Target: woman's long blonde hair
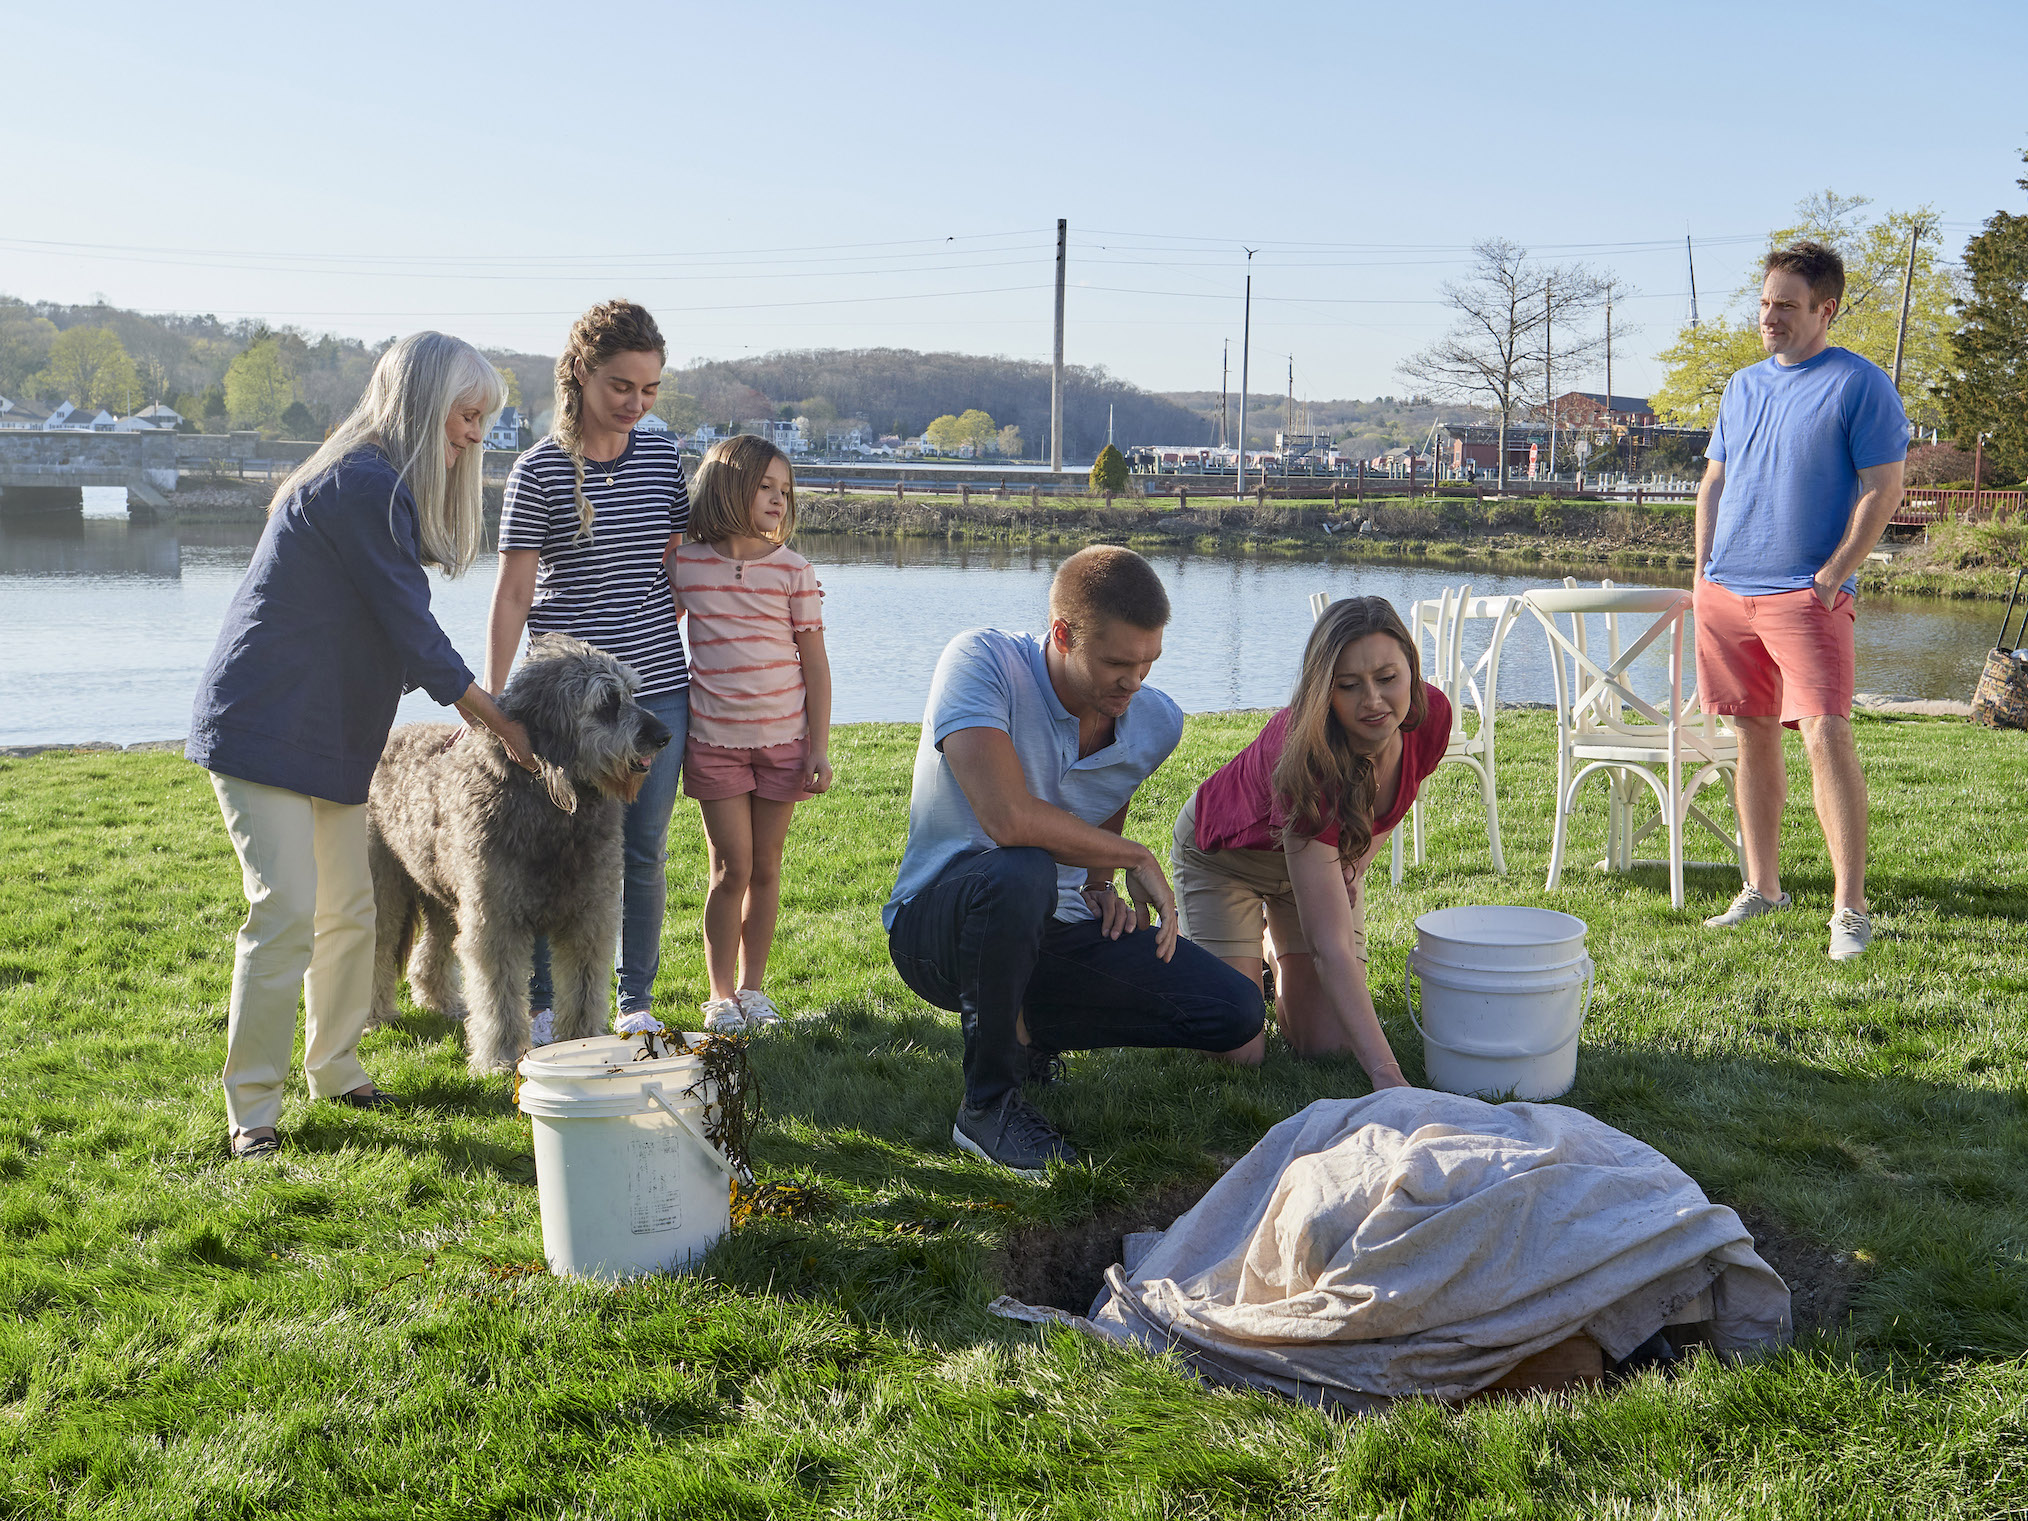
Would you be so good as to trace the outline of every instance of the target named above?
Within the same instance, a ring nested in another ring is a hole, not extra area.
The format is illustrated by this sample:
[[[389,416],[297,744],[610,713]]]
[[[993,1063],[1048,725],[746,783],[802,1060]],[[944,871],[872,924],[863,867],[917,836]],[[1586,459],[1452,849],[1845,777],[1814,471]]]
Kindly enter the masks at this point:
[[[379,446],[417,502],[423,563],[438,565],[449,577],[461,574],[475,557],[483,539],[483,448],[465,448],[454,466],[445,466],[446,426],[454,409],[477,403],[490,420],[505,405],[506,385],[494,367],[470,344],[439,332],[423,331],[401,339],[380,356],[361,401],[328,439],[284,480],[268,507],[271,515],[301,487],[367,446]],[[393,498],[388,507],[392,532]]]
[[[786,544],[793,534],[796,518],[792,465],[784,452],[770,442],[755,435],[737,435],[714,443],[701,461],[693,487],[687,536],[699,542],[718,545],[735,535],[759,537],[752,523],[753,504],[769,466],[779,460],[791,476],[782,521],[774,536],[775,542]]]
[[[549,436],[564,450],[572,462],[574,479],[573,493],[579,516],[578,541],[591,542],[595,509],[583,490],[585,463],[581,442],[584,382],[577,376],[580,366],[587,377],[620,353],[653,352],[666,364],[667,346],[655,321],[645,308],[621,298],[596,305],[575,322],[555,367],[556,408]]]
[[[1338,660],[1348,645],[1371,634],[1386,633],[1400,645],[1410,673],[1410,705],[1401,727],[1413,731],[1428,716],[1427,692],[1421,676],[1417,644],[1392,605],[1381,597],[1356,597],[1333,602],[1312,629],[1291,703],[1284,745],[1272,772],[1271,787],[1285,819],[1283,845],[1315,838],[1333,823],[1337,824],[1340,861],[1352,861],[1364,856],[1371,844],[1378,785],[1372,758],[1355,750],[1335,716],[1331,702]]]

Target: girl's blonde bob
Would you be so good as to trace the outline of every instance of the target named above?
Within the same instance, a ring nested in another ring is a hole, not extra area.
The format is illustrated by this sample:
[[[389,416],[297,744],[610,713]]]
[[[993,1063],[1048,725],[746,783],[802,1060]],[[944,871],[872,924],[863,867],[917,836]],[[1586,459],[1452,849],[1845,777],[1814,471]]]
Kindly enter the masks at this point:
[[[1285,817],[1284,846],[1318,837],[1331,824],[1337,825],[1340,861],[1351,862],[1364,856],[1371,844],[1377,788],[1373,758],[1356,750],[1335,716],[1331,701],[1337,664],[1346,646],[1372,634],[1386,634],[1400,646],[1410,677],[1410,700],[1401,730],[1414,731],[1428,714],[1428,692],[1421,675],[1417,643],[1392,605],[1381,597],[1353,597],[1331,603],[1312,629],[1291,701],[1284,745],[1271,774],[1271,787]]]
[[[377,445],[386,455],[417,502],[423,564],[439,566],[449,577],[461,574],[475,557],[483,541],[482,448],[465,448],[454,466],[446,467],[447,424],[455,409],[477,404],[490,424],[506,401],[506,385],[494,367],[470,344],[440,332],[423,331],[399,340],[380,356],[361,401],[328,439],[284,480],[268,506],[271,515],[300,488],[364,448]]]
[[[755,435],[739,435],[714,443],[701,461],[693,486],[688,536],[703,543],[722,544],[734,536],[767,537],[756,532],[752,518],[752,505],[770,465],[779,460],[790,477],[784,514],[773,540],[785,545],[794,533],[796,514],[792,466],[787,456],[775,445]]]

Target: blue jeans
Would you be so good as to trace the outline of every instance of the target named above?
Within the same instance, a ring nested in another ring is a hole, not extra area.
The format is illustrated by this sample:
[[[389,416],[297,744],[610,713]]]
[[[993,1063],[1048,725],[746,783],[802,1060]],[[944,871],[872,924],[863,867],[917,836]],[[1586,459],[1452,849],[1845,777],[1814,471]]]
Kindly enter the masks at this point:
[[[1220,1053],[1240,1048],[1262,1030],[1266,1013],[1261,993],[1250,980],[1189,940],[1179,939],[1170,962],[1159,961],[1152,929],[1106,939],[1095,920],[1067,922],[1053,918],[1057,901],[1056,862],[1038,847],[981,850],[955,859],[928,887],[900,907],[890,933],[890,955],[905,983],[927,1002],[962,1015],[966,1105],[984,1108],[1020,1082],[1016,1016],[1023,1015],[1033,1046],[1053,1051],[1113,1047],[1186,1048]]]
[[[641,700],[640,705],[664,723],[672,735],[669,746],[655,759],[636,799],[625,809],[623,825],[624,870],[622,929],[617,963],[620,1012],[650,1009],[660,957],[660,943],[666,903],[666,838],[678,790],[689,716],[688,688]],[[530,1010],[550,1009],[554,1000],[547,938],[537,936],[534,945],[534,965],[530,983]]]

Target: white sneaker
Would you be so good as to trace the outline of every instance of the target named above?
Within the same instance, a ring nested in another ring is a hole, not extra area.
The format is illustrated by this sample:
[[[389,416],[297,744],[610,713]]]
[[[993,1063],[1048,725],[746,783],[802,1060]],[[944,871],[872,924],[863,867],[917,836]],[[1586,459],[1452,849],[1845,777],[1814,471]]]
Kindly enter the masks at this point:
[[[742,1034],[747,1029],[747,1019],[738,1001],[732,998],[706,1000],[700,1007],[703,1017],[704,1032],[712,1034]]]
[[[1872,933],[1869,914],[1846,908],[1837,910],[1828,922],[1830,933],[1828,951],[1829,958],[1835,961],[1843,961],[1855,958],[1868,948]]]
[[[735,995],[739,1007],[749,1028],[764,1028],[784,1023],[784,1017],[768,997],[760,989],[740,988]]]
[[[554,1013],[549,1009],[542,1009],[531,1015],[530,1030],[530,1047],[544,1046],[553,1042]]]
[[[1785,892],[1777,900],[1770,900],[1751,884],[1743,886],[1726,911],[1703,920],[1705,927],[1714,928],[1734,927],[1752,918],[1791,906],[1793,898]]]
[[[621,1035],[651,1034],[659,1035],[667,1033],[658,1018],[648,1009],[621,1013],[615,1025],[615,1032]]]

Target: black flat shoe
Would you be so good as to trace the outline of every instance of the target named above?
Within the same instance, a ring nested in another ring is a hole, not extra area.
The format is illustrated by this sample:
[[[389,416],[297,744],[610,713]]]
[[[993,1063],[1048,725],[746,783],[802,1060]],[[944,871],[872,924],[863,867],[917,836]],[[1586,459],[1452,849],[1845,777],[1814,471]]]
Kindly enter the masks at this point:
[[[228,1142],[232,1158],[236,1160],[246,1159],[278,1153],[280,1149],[278,1138],[272,1135],[259,1137],[245,1136],[232,1137]]]
[[[376,1089],[369,1093],[363,1094],[348,1092],[334,1096],[336,1101],[357,1109],[370,1109],[399,1106],[402,1102],[399,1096],[384,1090]]]

